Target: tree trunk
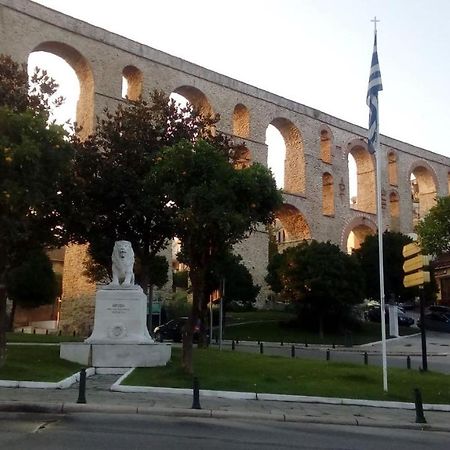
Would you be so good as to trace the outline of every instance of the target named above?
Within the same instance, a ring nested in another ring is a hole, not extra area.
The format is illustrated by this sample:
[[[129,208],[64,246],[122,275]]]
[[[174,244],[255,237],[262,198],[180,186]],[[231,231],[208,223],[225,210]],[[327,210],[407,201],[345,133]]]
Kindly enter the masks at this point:
[[[0,275],[0,368],[4,366],[6,359],[6,329],[7,325],[6,310],[7,303],[6,286],[4,282],[4,275]]]
[[[9,319],[7,330],[8,331],[14,331],[14,321],[17,304],[15,300],[12,301],[12,306],[10,314]]]
[[[191,268],[190,273],[192,292],[193,296],[192,307],[188,320],[183,330],[182,363],[183,369],[189,374],[193,374],[193,334],[195,325],[198,324],[204,289],[204,270],[197,268]]]

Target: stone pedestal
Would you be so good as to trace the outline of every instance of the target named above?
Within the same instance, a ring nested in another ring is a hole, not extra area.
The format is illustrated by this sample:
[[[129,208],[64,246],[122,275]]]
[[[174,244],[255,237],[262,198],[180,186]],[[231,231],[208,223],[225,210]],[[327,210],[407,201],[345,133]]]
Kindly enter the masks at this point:
[[[62,343],[60,347],[60,358],[96,367],[148,367],[165,365],[170,358],[171,352],[171,345],[155,343],[151,337],[146,327],[147,299],[141,288],[135,285],[109,285],[97,290],[93,333],[83,343]]]

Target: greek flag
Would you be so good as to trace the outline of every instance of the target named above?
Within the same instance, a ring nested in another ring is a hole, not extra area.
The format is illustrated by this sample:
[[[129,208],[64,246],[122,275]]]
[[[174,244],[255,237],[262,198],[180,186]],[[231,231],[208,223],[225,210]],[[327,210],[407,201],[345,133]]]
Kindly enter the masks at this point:
[[[378,92],[383,89],[382,85],[381,74],[378,60],[377,49],[377,36],[375,30],[373,53],[367,95],[367,104],[370,110],[369,116],[368,145],[370,153],[375,153],[376,145],[378,138],[379,129],[378,118]]]

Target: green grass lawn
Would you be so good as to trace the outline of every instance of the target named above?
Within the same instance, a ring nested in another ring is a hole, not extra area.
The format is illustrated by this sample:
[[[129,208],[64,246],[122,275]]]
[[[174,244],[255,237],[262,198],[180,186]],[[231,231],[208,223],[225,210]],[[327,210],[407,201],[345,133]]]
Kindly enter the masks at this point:
[[[382,400],[413,401],[413,388],[417,387],[422,390],[423,402],[428,403],[450,403],[450,376],[431,372],[425,373],[403,369],[390,369],[388,373],[389,393],[384,393],[382,387],[382,369],[374,366],[363,366],[341,363],[299,359],[290,359],[281,357],[225,351],[210,349],[194,350],[194,362],[195,374],[199,379],[201,389],[225,390],[233,391],[288,394]],[[183,372],[180,365],[181,350],[172,348],[172,359],[166,367],[136,369],[124,382],[128,385],[137,385],[188,388],[192,388],[192,378]]]
[[[259,310],[254,311],[234,312],[226,312],[226,322],[232,324],[245,322],[264,321],[286,321],[291,320],[296,318],[295,314],[285,311]]]
[[[279,321],[265,321],[248,323],[239,324],[233,324],[224,328],[224,338],[233,340],[247,340],[271,342],[284,342],[325,344],[348,345],[351,343],[357,345],[381,340],[381,325],[378,323],[366,322],[362,324],[361,330],[352,333],[351,338],[342,334],[326,334],[322,340],[317,333],[302,331],[301,329],[282,326]],[[407,327],[400,327],[400,335],[406,335],[420,332],[418,329]]]
[[[0,379],[6,380],[29,381],[34,381],[57,382],[67,377],[80,370],[82,366],[76,363],[70,362],[59,358],[59,345],[52,346],[24,345],[22,346],[8,346],[6,363],[4,367],[0,368]]]
[[[46,335],[44,334],[32,334],[13,332],[8,332],[6,339],[8,343],[48,343],[71,342],[78,342],[82,341],[86,338],[84,337],[69,335],[61,335],[61,336],[53,334]]]

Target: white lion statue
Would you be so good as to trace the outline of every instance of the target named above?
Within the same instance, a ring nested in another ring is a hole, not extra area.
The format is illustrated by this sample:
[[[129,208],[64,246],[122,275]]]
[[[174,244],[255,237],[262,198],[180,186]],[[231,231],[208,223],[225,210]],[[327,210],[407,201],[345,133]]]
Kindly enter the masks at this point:
[[[131,242],[122,240],[115,242],[112,254],[112,274],[113,276],[111,285],[134,285],[134,275],[133,268],[135,259],[134,257],[134,253]]]

